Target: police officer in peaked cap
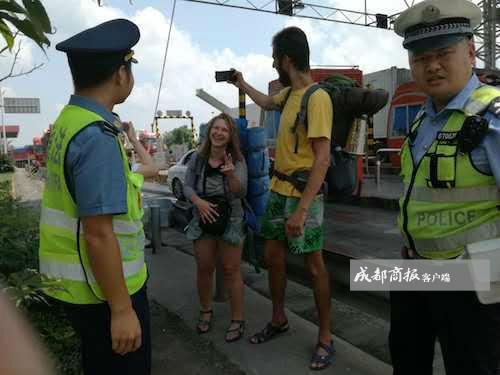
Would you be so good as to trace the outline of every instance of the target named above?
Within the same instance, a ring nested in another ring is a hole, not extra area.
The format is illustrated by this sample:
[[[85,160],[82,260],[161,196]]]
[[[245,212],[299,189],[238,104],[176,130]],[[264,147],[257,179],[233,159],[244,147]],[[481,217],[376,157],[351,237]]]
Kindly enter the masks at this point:
[[[131,65],[136,62],[132,48],[139,41],[140,33],[136,24],[124,19],[115,19],[83,31],[58,44],[55,49],[66,53],[74,85],[74,93],[55,121],[49,144],[46,182],[43,195],[40,231],[40,271],[48,277],[60,279],[63,289],[47,290],[49,297],[62,304],[82,342],[83,374],[88,375],[108,374],[113,375],[150,375],[151,359],[149,309],[146,291],[147,270],[144,260],[144,235],[141,221],[140,190],[143,180],[142,175],[132,172],[118,134],[122,131],[119,118],[112,112],[115,105],[124,102],[130,94],[134,84]]]
[[[395,22],[395,32],[404,38],[403,47],[408,50],[410,68],[418,89],[427,95],[427,99],[414,120],[401,152],[401,166],[406,190],[400,201],[399,225],[404,239],[403,257],[411,259],[450,260],[461,259],[467,256],[467,245],[481,241],[500,239],[500,129],[499,92],[496,88],[482,84],[474,72],[475,54],[473,31],[482,19],[480,8],[468,0],[425,0],[404,11]],[[394,375],[432,375],[435,343],[437,337],[441,347],[447,375],[475,375],[500,374],[500,304],[487,304],[473,291],[391,291],[391,329],[389,339]]]

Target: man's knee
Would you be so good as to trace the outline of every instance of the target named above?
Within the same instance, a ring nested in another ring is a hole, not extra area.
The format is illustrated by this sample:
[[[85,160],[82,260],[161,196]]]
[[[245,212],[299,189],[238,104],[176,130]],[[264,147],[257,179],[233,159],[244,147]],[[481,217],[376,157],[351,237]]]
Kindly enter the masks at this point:
[[[270,243],[266,243],[266,246],[264,255],[264,259],[265,263],[268,268],[285,268],[285,256],[284,245],[278,241],[270,241]]]
[[[322,277],[327,276],[327,272],[322,255],[320,251],[317,252],[306,254],[305,265],[308,271],[313,278]]]

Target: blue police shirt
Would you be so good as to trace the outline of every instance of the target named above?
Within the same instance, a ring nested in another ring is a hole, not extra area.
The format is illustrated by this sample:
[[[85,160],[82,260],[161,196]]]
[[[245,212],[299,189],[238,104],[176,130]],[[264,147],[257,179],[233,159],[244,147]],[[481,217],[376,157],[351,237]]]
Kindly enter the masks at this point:
[[[115,115],[99,104],[86,97],[72,95],[69,104],[81,107],[98,114],[109,122],[97,122],[88,126],[81,131],[70,141],[65,158],[65,177],[69,191],[76,203],[79,217],[127,213],[127,187],[121,154],[115,135],[109,130],[115,120]]]
[[[416,139],[411,146],[411,151],[416,164],[420,161],[436,138],[438,132],[441,131],[451,115],[456,110],[461,110],[470,96],[481,84],[475,73],[460,93],[443,109],[437,114],[429,97],[424,107],[425,115],[418,130]],[[474,165],[477,169],[483,173],[495,176],[497,186],[500,187],[500,155],[498,151],[500,148],[500,119],[491,113],[486,113],[485,117],[489,122],[489,130],[482,143],[471,152],[471,158]]]

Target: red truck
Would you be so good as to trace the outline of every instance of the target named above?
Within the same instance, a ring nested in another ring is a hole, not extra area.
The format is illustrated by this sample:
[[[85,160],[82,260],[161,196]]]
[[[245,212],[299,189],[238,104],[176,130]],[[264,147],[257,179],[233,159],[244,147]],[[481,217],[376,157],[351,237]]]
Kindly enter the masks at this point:
[[[158,151],[158,139],[155,132],[149,132],[142,130],[140,131],[139,132],[139,140],[142,145],[150,155],[152,155]]]
[[[34,159],[33,150],[33,145],[29,145],[24,147],[16,148],[11,152],[11,157],[15,164],[17,168],[23,168],[30,162]]]

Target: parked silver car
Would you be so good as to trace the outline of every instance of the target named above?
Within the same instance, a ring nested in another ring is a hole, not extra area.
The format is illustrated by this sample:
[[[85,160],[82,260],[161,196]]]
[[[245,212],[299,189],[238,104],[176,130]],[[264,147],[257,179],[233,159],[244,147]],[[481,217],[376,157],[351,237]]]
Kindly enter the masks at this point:
[[[178,162],[173,166],[168,169],[168,180],[167,184],[169,185],[172,192],[174,196],[178,199],[184,199],[183,192],[183,186],[187,169],[187,164],[191,158],[195,150],[193,149],[184,154]]]

